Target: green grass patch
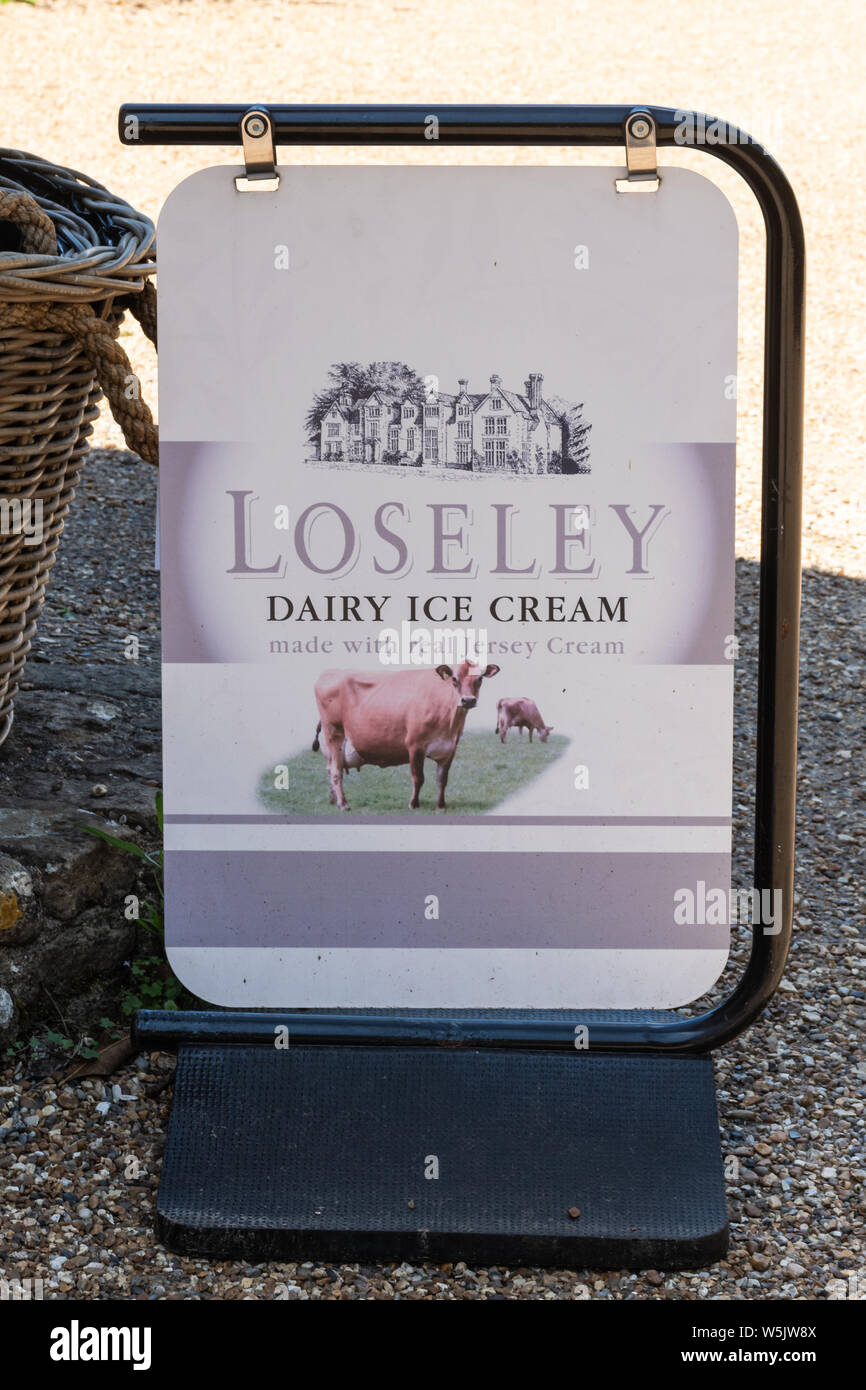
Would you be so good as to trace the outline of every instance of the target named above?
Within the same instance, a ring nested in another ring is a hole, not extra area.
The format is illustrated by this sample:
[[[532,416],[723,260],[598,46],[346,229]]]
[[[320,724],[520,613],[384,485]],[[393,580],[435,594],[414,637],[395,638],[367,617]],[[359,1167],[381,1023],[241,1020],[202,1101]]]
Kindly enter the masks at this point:
[[[511,730],[504,746],[495,732],[464,733],[451,768],[446,793],[447,811],[462,814],[485,814],[528,784],[561,756],[570,741],[564,736],[552,734],[545,744]],[[402,814],[412,815],[435,814],[437,764],[425,760],[425,781],[420,796],[420,811],[408,812],[412,780],[408,764],[387,768],[368,766],[344,775],[344,791],[352,812],[387,815]],[[329,803],[327,761],[323,752],[307,751],[295,757],[281,760],[289,770],[289,788],[275,789],[273,766],[261,776],[258,795],[264,807],[272,813],[303,815],[340,815],[339,809]]]

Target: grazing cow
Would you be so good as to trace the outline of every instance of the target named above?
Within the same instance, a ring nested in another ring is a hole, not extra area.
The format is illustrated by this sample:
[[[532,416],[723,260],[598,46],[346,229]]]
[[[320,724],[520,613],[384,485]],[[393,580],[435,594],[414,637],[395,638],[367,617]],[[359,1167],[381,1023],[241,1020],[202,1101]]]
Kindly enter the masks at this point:
[[[455,668],[443,664],[432,670],[386,672],[378,673],[336,670],[324,671],[314,686],[320,718],[312,748],[318,751],[320,731],[327,752],[331,803],[348,810],[343,788],[343,771],[369,764],[383,767],[410,764],[413,788],[409,808],[417,810],[424,777],[424,758],[437,762],[437,809],[445,810],[444,795],[450,769],[464,726],[467,712],[476,705],[482,680],[496,675],[500,668],[489,664],[484,670],[466,660]]]
[[[553,727],[545,724],[534,701],[526,697],[518,698],[503,698],[498,701],[496,730],[499,734],[501,742],[505,744],[507,731],[513,727],[518,727],[521,737],[524,728],[529,728],[529,740],[531,744],[533,731],[538,731],[541,742],[546,742]]]

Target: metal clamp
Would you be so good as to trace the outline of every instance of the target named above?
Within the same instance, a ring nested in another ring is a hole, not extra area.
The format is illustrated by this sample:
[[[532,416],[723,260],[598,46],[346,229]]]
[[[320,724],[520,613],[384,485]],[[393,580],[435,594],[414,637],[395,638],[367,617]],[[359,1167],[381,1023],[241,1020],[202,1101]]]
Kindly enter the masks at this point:
[[[617,192],[656,192],[660,185],[657,163],[656,126],[654,118],[648,111],[639,109],[630,113],[625,122],[625,144],[628,178],[616,180]]]
[[[272,117],[264,108],[252,108],[241,117],[240,129],[246,173],[235,178],[236,190],[243,192],[255,191],[260,192],[274,191],[279,187],[280,177],[277,169]]]

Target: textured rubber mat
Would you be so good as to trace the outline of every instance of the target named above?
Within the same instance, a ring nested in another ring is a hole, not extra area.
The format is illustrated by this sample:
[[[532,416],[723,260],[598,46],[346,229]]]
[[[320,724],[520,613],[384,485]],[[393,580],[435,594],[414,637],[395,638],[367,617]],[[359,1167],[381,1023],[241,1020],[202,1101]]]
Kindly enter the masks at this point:
[[[175,1251],[249,1260],[290,1259],[366,1262],[466,1260],[469,1264],[588,1266],[599,1268],[698,1268],[724,1255],[727,1247],[727,1220],[712,1065],[708,1058],[349,1046],[299,1046],[285,1050],[253,1046],[181,1046],[156,1219],[157,1236]]]

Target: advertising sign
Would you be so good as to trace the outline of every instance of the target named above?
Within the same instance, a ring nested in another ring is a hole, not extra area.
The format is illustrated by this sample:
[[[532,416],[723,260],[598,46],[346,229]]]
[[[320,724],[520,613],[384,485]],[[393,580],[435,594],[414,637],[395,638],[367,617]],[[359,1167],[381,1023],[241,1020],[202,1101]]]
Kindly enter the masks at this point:
[[[223,1005],[301,1007],[668,1007],[697,998],[716,981],[728,954],[730,884],[737,239],[734,213],[711,181],[672,167],[655,194],[621,195],[615,168],[413,167],[283,168],[277,192],[236,191],[233,168],[209,168],[171,194],[159,224],[161,507],[167,945],[174,970],[200,996]]]

